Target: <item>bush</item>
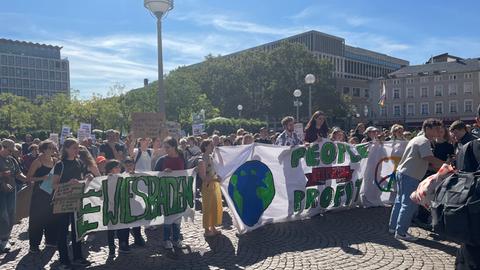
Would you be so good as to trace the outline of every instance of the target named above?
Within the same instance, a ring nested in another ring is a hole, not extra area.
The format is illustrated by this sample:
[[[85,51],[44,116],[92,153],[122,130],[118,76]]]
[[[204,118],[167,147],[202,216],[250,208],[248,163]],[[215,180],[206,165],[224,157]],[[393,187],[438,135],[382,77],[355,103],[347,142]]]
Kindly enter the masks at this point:
[[[238,119],[218,117],[216,118],[210,119],[206,121],[206,131],[208,134],[212,134],[214,130],[218,130],[221,134],[225,135],[233,133],[236,133],[237,129],[242,128],[249,132],[255,133],[259,132],[259,129],[264,126],[268,126],[266,122],[253,119]]]
[[[8,131],[4,130],[0,130],[0,139],[4,139],[9,137],[10,135],[10,133]]]
[[[22,141],[25,139],[26,134],[31,134],[33,138],[39,138],[40,140],[44,140],[48,139],[50,135],[50,131],[46,130],[35,130],[37,131],[21,132],[17,132],[15,135],[17,139],[17,140]]]

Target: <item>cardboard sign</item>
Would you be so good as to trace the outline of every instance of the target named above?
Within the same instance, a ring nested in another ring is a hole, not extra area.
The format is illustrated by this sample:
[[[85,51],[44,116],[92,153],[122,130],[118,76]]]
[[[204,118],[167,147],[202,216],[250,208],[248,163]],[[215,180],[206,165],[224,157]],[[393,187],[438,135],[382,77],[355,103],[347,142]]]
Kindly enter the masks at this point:
[[[83,192],[83,184],[79,183],[80,184],[63,183],[65,184],[60,184],[54,196],[53,203],[53,214],[64,213],[68,213],[75,212],[79,210],[81,205],[81,200]]]
[[[198,136],[202,134],[204,132],[205,128],[205,114],[201,112],[197,113],[192,113],[192,132],[194,136]]]
[[[205,129],[204,124],[193,124],[192,127],[192,132],[194,136],[198,136],[202,134],[203,133]]]
[[[164,123],[162,122],[162,118],[160,113],[132,113],[132,117],[131,130],[136,138],[145,138],[143,137],[155,138],[159,136],[164,128]]]
[[[304,130],[303,123],[295,123],[294,126],[295,133],[298,135],[299,139],[303,141],[304,139]]]

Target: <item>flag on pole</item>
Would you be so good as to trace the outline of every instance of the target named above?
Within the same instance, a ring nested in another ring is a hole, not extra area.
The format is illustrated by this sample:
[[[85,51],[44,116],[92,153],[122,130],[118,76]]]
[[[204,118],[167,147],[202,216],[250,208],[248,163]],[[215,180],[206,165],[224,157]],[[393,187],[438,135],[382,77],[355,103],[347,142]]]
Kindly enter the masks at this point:
[[[386,91],[385,82],[382,82],[382,90],[380,98],[378,102],[378,103],[383,109],[384,105],[386,98]]]

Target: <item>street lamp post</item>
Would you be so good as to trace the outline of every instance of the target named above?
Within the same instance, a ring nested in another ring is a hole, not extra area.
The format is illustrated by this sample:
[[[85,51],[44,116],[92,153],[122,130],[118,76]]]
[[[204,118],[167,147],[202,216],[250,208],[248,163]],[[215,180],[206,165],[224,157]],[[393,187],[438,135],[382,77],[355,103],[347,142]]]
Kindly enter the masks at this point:
[[[299,107],[302,106],[302,102],[298,100],[301,97],[302,93],[300,89],[296,89],[295,91],[294,89],[293,95],[295,98],[294,105],[296,108],[296,120],[298,123],[299,119]]]
[[[165,92],[163,80],[163,66],[162,43],[162,33],[161,35],[162,25],[161,20],[163,16],[173,9],[173,0],[144,0],[144,6],[152,13],[156,16],[157,20],[157,35],[158,57],[158,88],[159,110],[160,115],[161,113],[162,120],[166,120]]]
[[[237,107],[237,108],[239,115],[239,120],[241,117],[241,113],[243,109],[243,107],[240,103]]]
[[[307,74],[305,77],[305,82],[309,87],[309,116],[313,115],[312,114],[312,95],[311,90],[312,84],[314,84],[316,79],[314,75],[312,74]]]

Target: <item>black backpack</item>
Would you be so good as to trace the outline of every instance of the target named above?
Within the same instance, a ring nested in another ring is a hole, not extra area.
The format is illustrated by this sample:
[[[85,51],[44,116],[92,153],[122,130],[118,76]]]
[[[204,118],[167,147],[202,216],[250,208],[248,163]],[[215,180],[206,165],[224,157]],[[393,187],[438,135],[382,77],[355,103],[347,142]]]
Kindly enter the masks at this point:
[[[459,242],[474,245],[480,245],[480,171],[478,166],[476,172],[469,172],[461,171],[452,175],[447,178],[437,187],[432,205],[432,224],[434,231],[451,239]],[[480,144],[479,140],[475,140],[468,144],[460,152],[457,166],[461,169],[465,168],[463,165],[464,160],[473,160],[480,161],[480,152],[476,150]],[[474,150],[468,152],[469,147]]]
[[[142,152],[140,148],[139,147],[135,160],[135,164],[137,163],[140,158],[142,154]],[[152,157],[152,151],[149,149],[147,149],[147,154],[148,152],[149,157]]]

